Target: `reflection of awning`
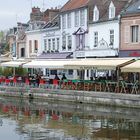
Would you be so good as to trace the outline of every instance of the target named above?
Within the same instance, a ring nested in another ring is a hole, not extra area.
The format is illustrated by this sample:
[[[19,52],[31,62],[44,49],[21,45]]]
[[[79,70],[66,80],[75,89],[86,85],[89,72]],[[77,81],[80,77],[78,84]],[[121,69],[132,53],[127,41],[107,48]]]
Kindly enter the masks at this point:
[[[41,68],[56,69],[64,69],[64,65],[70,63],[71,60],[51,60],[47,59],[49,60],[34,60],[31,62],[29,62],[23,65],[24,68]]]
[[[133,59],[117,58],[100,58],[96,59],[85,59],[78,61],[74,61],[69,64],[67,64],[63,67],[66,69],[95,69],[110,70],[114,70],[117,68],[115,67],[120,67],[127,64],[128,63],[129,65],[129,62]]]
[[[7,62],[1,63],[1,66],[4,67],[19,67],[23,65],[23,64],[27,62],[24,61],[11,61]]]
[[[121,71],[124,72],[140,72],[140,60],[139,60],[135,61],[135,62],[125,66],[121,68]]]

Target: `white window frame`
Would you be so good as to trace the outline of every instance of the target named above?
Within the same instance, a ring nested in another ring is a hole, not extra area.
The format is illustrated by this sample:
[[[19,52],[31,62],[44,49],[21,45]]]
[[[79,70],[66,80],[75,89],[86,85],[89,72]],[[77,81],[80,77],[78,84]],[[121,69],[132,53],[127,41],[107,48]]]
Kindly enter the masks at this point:
[[[47,48],[47,39],[44,39],[44,49],[46,52]]]
[[[83,10],[80,10],[80,25],[83,26],[85,25],[85,9],[81,9]]]
[[[131,27],[131,42],[134,43],[138,43],[139,41],[139,25],[134,25],[132,26]]]
[[[98,32],[96,32],[98,31],[94,32],[94,47],[97,47],[98,45]]]
[[[55,51],[55,38],[53,38],[52,41],[52,50]]]
[[[51,39],[48,39],[48,50],[51,51]]]
[[[63,51],[66,50],[66,35],[63,35],[62,38],[62,49]]]
[[[79,11],[75,11],[75,27],[78,27],[79,25]]]
[[[110,32],[110,45],[112,45],[113,47],[114,43],[114,30],[112,29],[108,32]]]
[[[71,28],[71,13],[68,13],[67,16],[67,27],[70,28]]]
[[[68,36],[67,38],[68,44],[68,50],[71,50],[72,48],[72,36]]]
[[[60,38],[55,39],[57,40],[57,51],[59,51],[60,42]]]
[[[66,29],[66,15],[62,15],[62,28],[65,29]]]
[[[109,8],[109,19],[110,19],[115,17],[115,10],[116,12],[115,7],[113,3],[114,2],[111,2]]]
[[[93,15],[93,19],[95,22],[99,20],[99,11],[96,5],[94,8],[94,9],[93,13],[94,11]]]

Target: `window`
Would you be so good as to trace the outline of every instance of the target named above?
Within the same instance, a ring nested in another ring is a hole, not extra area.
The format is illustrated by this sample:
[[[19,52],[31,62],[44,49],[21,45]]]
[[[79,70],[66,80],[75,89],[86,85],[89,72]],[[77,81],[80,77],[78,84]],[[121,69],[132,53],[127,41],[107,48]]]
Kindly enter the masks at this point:
[[[59,38],[57,38],[57,51],[59,51]]]
[[[108,45],[113,45],[114,43],[114,30],[110,30],[110,44]]]
[[[94,47],[97,47],[98,43],[98,32],[94,32]]]
[[[67,24],[68,28],[71,28],[71,13],[68,13],[67,18]]]
[[[73,70],[68,70],[68,75],[73,75]]]
[[[82,10],[80,12],[80,25],[83,26],[85,25],[85,12],[86,11]]]
[[[111,1],[109,8],[109,18],[114,18],[115,16],[115,8],[113,3]]]
[[[34,40],[34,52],[36,53],[38,50],[38,41],[36,40]]]
[[[70,36],[68,36],[68,50],[71,50],[72,48],[72,37]]]
[[[94,11],[93,17],[94,15],[93,19],[94,21],[98,21],[99,19],[99,11],[97,7],[98,6],[95,6]]]
[[[47,50],[47,39],[44,39],[44,50]]]
[[[32,53],[32,42],[33,41],[29,40],[29,53]]]
[[[50,52],[51,48],[51,39],[48,39],[48,49]]]
[[[138,42],[138,39],[139,27],[138,25],[134,25],[136,26],[131,26],[131,42],[134,43]]]
[[[25,48],[21,48],[21,57],[25,57]]]
[[[79,26],[79,11],[76,11],[75,14],[75,27]]]
[[[55,39],[52,39],[52,48],[53,46],[52,50],[55,50]]]
[[[62,50],[66,50],[66,37],[67,36],[63,35],[62,40]]]
[[[66,16],[64,15],[62,15],[62,28],[65,29],[66,27]]]
[[[57,70],[50,70],[50,74],[53,75],[57,74]]]

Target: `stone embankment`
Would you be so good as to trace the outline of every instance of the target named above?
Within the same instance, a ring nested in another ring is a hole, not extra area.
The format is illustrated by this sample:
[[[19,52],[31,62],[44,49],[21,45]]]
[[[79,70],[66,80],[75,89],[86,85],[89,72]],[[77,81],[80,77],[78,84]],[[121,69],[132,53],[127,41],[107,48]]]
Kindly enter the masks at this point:
[[[80,103],[99,104],[115,106],[120,106],[136,108],[140,108],[140,94],[130,94],[116,93],[102,92],[84,91],[69,90],[53,89],[34,88],[21,87],[17,87],[1,86],[0,89],[0,95],[3,96],[7,96],[25,98],[32,98],[48,100],[55,101],[71,102]]]

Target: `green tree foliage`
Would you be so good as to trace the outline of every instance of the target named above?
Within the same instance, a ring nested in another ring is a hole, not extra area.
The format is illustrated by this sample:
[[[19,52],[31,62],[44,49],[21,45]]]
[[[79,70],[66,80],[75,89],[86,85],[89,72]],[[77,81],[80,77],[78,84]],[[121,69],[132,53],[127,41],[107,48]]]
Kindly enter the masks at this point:
[[[15,74],[19,76],[26,76],[28,72],[27,69],[23,68],[19,68],[21,67],[15,69]]]
[[[2,71],[2,75],[5,76],[12,76],[13,74],[13,68],[3,68]]]

